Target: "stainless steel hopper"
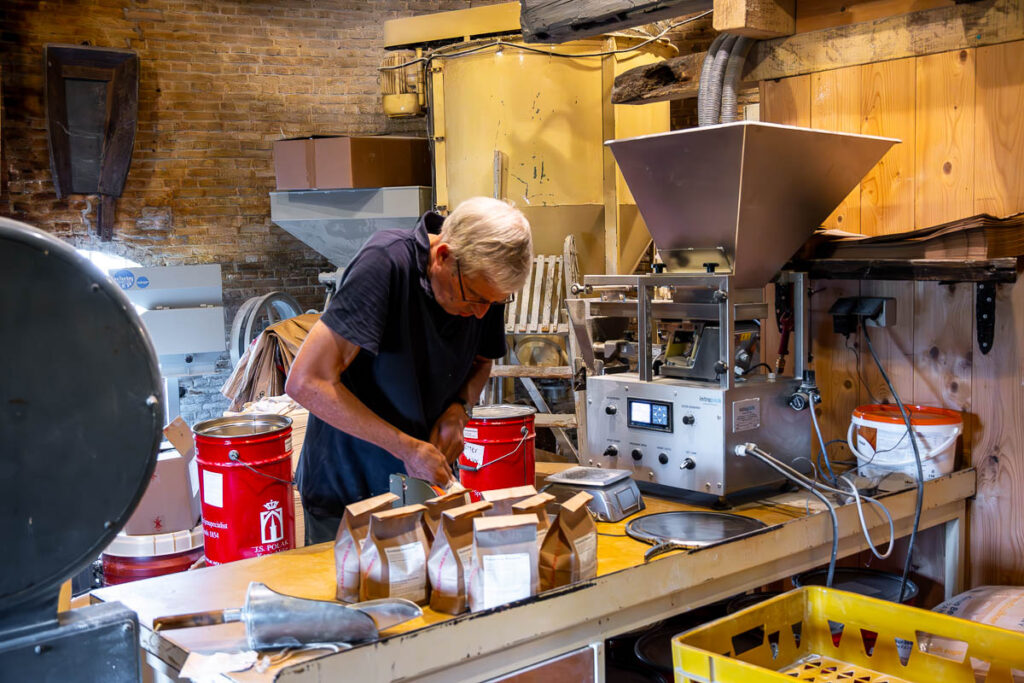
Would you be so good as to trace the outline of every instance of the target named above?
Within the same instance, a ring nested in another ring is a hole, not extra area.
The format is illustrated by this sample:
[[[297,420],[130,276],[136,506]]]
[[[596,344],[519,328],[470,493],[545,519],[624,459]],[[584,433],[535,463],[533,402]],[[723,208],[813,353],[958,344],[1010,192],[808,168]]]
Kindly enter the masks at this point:
[[[766,284],[897,140],[756,122],[739,122],[605,142],[611,149],[659,251],[671,272],[706,272],[705,264],[714,263],[718,274],[733,274],[736,287],[753,288]]]

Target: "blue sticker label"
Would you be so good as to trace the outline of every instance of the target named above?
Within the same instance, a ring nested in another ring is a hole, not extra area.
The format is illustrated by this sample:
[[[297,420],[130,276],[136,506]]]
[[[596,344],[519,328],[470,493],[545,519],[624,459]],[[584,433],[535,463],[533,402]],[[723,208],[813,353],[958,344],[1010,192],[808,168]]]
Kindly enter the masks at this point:
[[[113,272],[112,277],[121,289],[126,290],[130,289],[135,283],[135,277],[133,272],[129,270],[123,269]]]
[[[144,289],[150,284],[148,277],[144,276],[140,276],[136,281],[137,288]]]

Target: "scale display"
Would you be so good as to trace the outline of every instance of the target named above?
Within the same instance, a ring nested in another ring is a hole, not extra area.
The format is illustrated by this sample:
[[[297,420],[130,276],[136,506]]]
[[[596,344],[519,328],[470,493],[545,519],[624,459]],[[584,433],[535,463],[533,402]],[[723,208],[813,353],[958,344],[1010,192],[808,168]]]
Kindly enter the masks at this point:
[[[627,423],[629,427],[666,432],[672,432],[672,404],[663,402],[635,399],[629,398],[627,402],[628,416]]]

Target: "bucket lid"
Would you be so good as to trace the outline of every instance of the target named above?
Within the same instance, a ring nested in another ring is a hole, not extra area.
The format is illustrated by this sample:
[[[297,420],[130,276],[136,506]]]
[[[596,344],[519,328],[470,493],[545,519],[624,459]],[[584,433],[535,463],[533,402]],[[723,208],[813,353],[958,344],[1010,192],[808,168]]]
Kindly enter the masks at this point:
[[[286,416],[266,413],[252,413],[248,414],[221,417],[203,421],[196,424],[193,429],[196,434],[206,437],[228,439],[249,436],[254,436],[274,433],[290,427],[293,421]]]
[[[505,404],[494,404],[496,405],[479,406],[475,406],[472,411],[471,419],[503,419],[523,417],[535,414],[537,412],[535,408],[529,406]]]
[[[941,426],[962,424],[962,418],[959,412],[944,408],[916,405],[905,405],[912,426]],[[891,404],[871,404],[857,407],[853,412],[854,417],[867,420],[892,424],[904,425],[904,420],[898,406]]]
[[[153,557],[180,553],[203,547],[204,543],[203,528],[201,524],[190,530],[184,530],[171,533],[150,535],[129,535],[123,532],[118,533],[114,540],[102,553],[106,555],[121,557]]]

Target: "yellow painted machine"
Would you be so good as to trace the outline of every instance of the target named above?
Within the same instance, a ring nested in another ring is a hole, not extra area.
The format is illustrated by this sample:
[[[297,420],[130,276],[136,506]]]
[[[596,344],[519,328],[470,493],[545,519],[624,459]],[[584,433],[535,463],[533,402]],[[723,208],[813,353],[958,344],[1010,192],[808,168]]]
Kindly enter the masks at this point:
[[[636,36],[612,35],[551,46],[523,43],[520,33],[518,1],[464,10],[386,21],[385,46],[393,50],[415,50],[415,55],[388,55],[381,73],[385,110],[390,117],[429,114],[435,174],[435,204],[443,212],[471,196],[483,195],[509,199],[526,214],[534,229],[535,251],[542,254],[561,253],[565,235],[576,235],[581,271],[588,273],[632,273],[650,243],[650,235],[604,141],[667,131],[670,127],[668,102],[636,107],[611,105],[610,93],[614,79],[622,71],[676,54],[674,46]]]

